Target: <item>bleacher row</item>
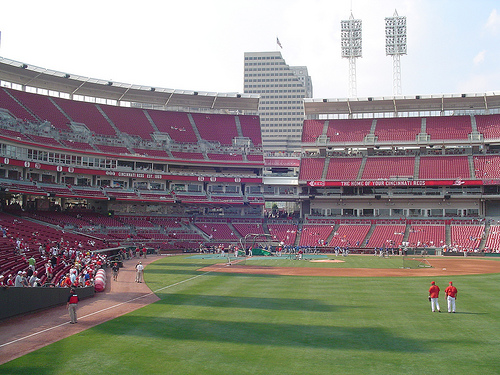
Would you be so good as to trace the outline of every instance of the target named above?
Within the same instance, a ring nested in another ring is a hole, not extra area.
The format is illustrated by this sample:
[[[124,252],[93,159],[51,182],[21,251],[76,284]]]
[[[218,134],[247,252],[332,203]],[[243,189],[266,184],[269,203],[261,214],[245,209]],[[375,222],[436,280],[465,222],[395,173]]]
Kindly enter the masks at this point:
[[[478,155],[474,156],[458,155],[445,155],[441,156],[393,156],[381,157],[377,156],[364,158],[360,157],[340,158],[302,158],[299,177],[300,180],[322,180],[324,175],[324,180],[343,181],[393,179],[423,179],[427,180],[438,179],[495,179],[500,178],[500,155]],[[324,172],[326,166],[326,175]]]
[[[500,138],[500,115],[494,114],[492,115],[458,116],[418,117],[406,117],[371,119],[347,119],[305,120],[302,137],[302,142],[307,143],[316,142],[319,136],[327,137],[329,142],[334,143],[356,142],[360,143],[369,135],[375,136],[378,142],[414,142],[419,134],[427,134],[431,141],[442,140],[468,140],[470,134],[478,133],[483,135],[484,140]]]
[[[484,238],[483,249],[497,250],[500,240],[500,225],[489,226],[475,220],[456,221],[452,220],[441,220],[389,222],[383,220],[353,219],[312,219],[302,225],[272,221],[266,222],[262,219],[227,219],[145,216],[139,215],[117,215],[113,217],[104,216],[91,212],[28,212],[17,213],[50,224],[64,223],[82,231],[91,231],[94,236],[108,241],[127,240],[134,239],[135,241],[150,240],[156,244],[177,241],[194,241],[197,249],[200,243],[221,242],[238,242],[248,234],[270,234],[274,241],[282,242],[287,245],[312,246],[348,246],[352,248],[397,247],[404,243],[411,247],[444,247],[472,250],[478,249]]]
[[[202,140],[217,143],[224,147],[233,146],[233,138],[244,137],[251,139],[254,147],[262,147],[259,117],[251,115],[207,114],[178,112],[107,105],[58,98],[5,88],[0,88],[0,108],[6,110],[17,119],[32,122],[49,122],[53,127],[61,132],[73,132],[72,124],[84,125],[90,134],[120,140],[123,133],[144,141],[156,142],[154,135],[165,134],[173,141],[179,144],[195,144]],[[63,147],[88,151],[118,154],[136,154],[169,158],[194,159],[205,159],[201,153],[184,152],[179,151],[173,156],[169,151],[132,147],[124,145],[89,143],[21,133],[14,130],[2,129],[1,134],[18,139],[52,146]],[[211,160],[228,160],[241,161],[243,156],[212,152],[207,156]],[[252,155],[253,159],[263,160],[259,155]]]

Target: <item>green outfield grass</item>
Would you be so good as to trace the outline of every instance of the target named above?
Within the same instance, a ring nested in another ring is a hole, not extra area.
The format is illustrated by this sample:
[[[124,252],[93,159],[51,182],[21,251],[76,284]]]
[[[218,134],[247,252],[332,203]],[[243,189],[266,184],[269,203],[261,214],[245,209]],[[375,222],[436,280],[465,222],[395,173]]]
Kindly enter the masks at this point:
[[[205,273],[197,269],[218,262],[222,259],[195,259],[185,255],[160,259],[146,268],[145,277],[149,287],[162,299],[158,302],[53,344],[0,366],[1,374],[261,374],[496,374],[500,371],[500,274],[477,276],[454,276],[452,280],[459,290],[456,314],[431,313],[427,295],[430,279],[426,277],[400,278],[310,277]],[[352,256],[344,260],[365,263],[370,266],[391,260]],[[278,261],[280,265],[307,265],[307,261]],[[443,290],[451,277],[434,277]],[[440,302],[444,311],[445,301],[442,295]]]

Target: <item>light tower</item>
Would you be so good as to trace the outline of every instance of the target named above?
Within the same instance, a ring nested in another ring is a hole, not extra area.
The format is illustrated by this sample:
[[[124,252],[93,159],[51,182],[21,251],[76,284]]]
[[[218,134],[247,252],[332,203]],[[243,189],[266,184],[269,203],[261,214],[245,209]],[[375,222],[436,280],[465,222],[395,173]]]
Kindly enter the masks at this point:
[[[393,17],[389,17],[385,18],[386,44],[386,55],[391,55],[393,58],[393,94],[394,96],[402,94],[401,81],[401,72],[400,55],[407,55],[406,17],[398,16],[397,10],[395,10]]]
[[[341,48],[342,58],[349,58],[349,97],[357,97],[356,72],[356,58],[362,57],[362,21],[354,18],[351,11],[350,19],[348,20],[341,21]]]

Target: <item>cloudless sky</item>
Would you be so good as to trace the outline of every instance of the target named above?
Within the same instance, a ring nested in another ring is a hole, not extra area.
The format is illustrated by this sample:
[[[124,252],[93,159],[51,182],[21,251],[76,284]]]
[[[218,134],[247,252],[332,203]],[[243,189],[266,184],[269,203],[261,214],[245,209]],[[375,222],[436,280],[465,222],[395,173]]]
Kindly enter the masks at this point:
[[[482,93],[500,90],[500,1],[487,0],[204,0],[160,1],[146,0],[135,2],[108,0],[88,1],[32,0],[13,1],[1,0],[0,25],[1,37],[0,56],[40,67],[93,78],[166,88],[214,92],[243,92],[243,53],[280,50],[288,65],[306,66],[312,78],[315,98],[345,98],[348,94],[348,61],[340,56],[340,21],[349,19],[352,10],[354,18],[363,20],[363,57],[357,60],[357,97],[392,96],[392,57],[385,55],[385,17],[392,17],[395,10],[407,19],[407,55],[401,57],[403,95],[419,95],[449,93]],[[283,48],[276,46],[278,36]]]

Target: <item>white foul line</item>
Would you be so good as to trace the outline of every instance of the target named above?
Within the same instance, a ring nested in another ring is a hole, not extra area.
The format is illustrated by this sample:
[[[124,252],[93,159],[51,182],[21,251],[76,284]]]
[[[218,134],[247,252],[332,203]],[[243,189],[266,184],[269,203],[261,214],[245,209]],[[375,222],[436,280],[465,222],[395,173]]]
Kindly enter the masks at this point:
[[[79,318],[79,319],[83,319],[120,306],[154,294],[157,292],[176,286],[213,272],[214,271],[208,271],[201,274],[192,277],[161,288],[153,292],[148,293],[144,295],[139,296],[129,300],[100,310],[86,315]],[[23,337],[18,338],[12,341],[0,344],[0,348],[32,337],[61,327],[66,325],[71,322],[66,322],[52,327],[50,327],[42,330]]]

